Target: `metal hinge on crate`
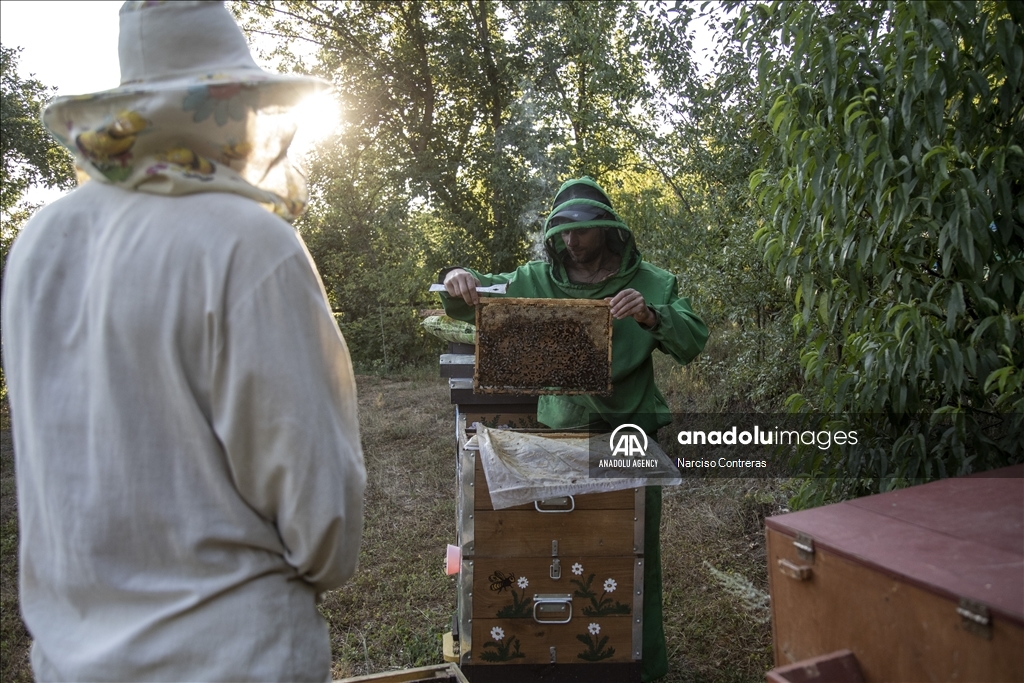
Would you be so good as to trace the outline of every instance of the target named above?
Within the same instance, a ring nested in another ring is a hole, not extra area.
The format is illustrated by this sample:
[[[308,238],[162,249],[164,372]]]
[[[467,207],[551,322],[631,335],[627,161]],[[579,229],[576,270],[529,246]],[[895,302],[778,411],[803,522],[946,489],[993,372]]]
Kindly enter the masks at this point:
[[[552,540],[552,556],[553,558],[552,563],[549,569],[549,575],[552,580],[559,580],[561,575],[560,560],[558,557],[558,540]]]
[[[804,560],[813,563],[815,551],[813,538],[809,535],[801,532],[796,535],[793,545],[796,550],[799,557]]]
[[[956,611],[961,617],[961,626],[968,632],[988,640],[992,639],[992,627],[990,609],[980,602],[961,597]]]

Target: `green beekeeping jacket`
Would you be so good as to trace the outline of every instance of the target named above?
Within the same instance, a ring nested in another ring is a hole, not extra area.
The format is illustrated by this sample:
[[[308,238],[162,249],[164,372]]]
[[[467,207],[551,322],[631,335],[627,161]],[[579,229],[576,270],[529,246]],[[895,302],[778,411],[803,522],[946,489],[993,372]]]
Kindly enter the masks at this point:
[[[557,210],[582,208],[581,216],[592,206],[611,219],[585,220],[551,226],[554,209],[548,219],[544,243],[550,260],[531,262],[510,273],[487,275],[468,269],[484,286],[507,283],[506,297],[604,299],[630,287],[640,292],[659,318],[654,329],[644,328],[631,317],[613,321],[612,354],[613,395],[609,397],[577,395],[539,397],[537,420],[554,429],[588,426],[607,427],[614,422],[635,424],[653,436],[658,428],[672,422],[667,404],[654,382],[652,353],[656,348],[685,364],[701,353],[708,336],[707,327],[692,310],[687,299],[678,297],[675,276],[644,261],[627,226],[606,203],[579,197],[560,203],[556,197]],[[643,614],[643,644],[641,680],[647,683],[668,673],[667,651],[663,627],[660,547],[661,487],[648,486],[645,497],[645,548]],[[564,230],[599,226],[607,229],[607,244],[622,257],[619,273],[595,285],[570,283],[563,264],[565,245],[559,234]],[[475,309],[460,299],[440,294],[447,315],[462,320],[475,323]],[[601,189],[590,178],[568,181],[558,193],[575,184]]]
[[[646,329],[631,317],[613,321],[612,354],[612,379],[614,390],[610,397],[581,395],[541,396],[538,405],[538,421],[554,429],[589,426],[593,415],[616,417],[601,422],[630,421],[651,434],[671,421],[666,401],[654,382],[652,351],[658,349],[684,364],[696,357],[703,348],[708,336],[707,327],[692,310],[688,300],[677,295],[677,280],[671,273],[645,262],[635,246],[632,234],[620,220],[568,224],[547,230],[545,244],[552,262],[532,261],[510,273],[482,274],[467,268],[484,286],[507,283],[506,297],[604,299],[628,288],[638,290],[659,318],[654,329]],[[561,261],[565,246],[558,233],[565,229],[593,226],[609,228],[609,245],[623,256],[620,270],[615,276],[595,284],[578,284],[570,282]],[[461,299],[441,294],[443,306],[450,317],[470,322],[475,322],[475,310]],[[598,203],[578,198],[575,203]]]

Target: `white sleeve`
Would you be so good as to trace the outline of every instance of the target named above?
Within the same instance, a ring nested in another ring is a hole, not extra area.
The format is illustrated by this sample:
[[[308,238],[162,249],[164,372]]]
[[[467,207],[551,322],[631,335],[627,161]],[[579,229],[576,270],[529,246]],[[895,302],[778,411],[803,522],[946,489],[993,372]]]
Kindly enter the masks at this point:
[[[356,389],[349,353],[331,313],[321,283],[307,254],[298,253],[281,262],[227,312],[213,367],[212,413],[214,430],[222,442],[234,481],[243,499],[277,528],[285,549],[285,558],[318,592],[337,587],[354,573],[362,534],[365,474],[357,420]]]

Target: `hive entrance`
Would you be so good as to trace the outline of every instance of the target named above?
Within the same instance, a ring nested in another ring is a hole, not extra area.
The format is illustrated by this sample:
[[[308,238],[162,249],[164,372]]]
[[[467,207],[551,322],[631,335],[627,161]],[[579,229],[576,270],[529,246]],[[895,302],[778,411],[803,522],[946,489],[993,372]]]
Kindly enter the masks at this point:
[[[559,394],[611,394],[611,339],[612,323],[609,305],[603,301],[570,299],[564,300],[509,298],[483,299],[477,310],[477,337],[474,388],[478,393]]]

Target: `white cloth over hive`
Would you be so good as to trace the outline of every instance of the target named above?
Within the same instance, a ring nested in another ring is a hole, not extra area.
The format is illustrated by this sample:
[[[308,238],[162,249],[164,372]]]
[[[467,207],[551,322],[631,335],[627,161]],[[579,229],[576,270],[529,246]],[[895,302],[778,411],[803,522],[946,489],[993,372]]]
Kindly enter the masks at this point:
[[[659,460],[659,466],[647,477],[609,478],[591,475],[591,453],[601,459],[612,458],[608,434],[585,438],[552,438],[529,433],[495,429],[478,426],[477,439],[482,464],[494,509],[502,509],[554,497],[614,491],[651,485],[659,486],[678,485],[681,481],[678,471],[656,442],[650,440],[646,454],[647,458]],[[599,474],[612,468],[595,468],[593,474]]]

